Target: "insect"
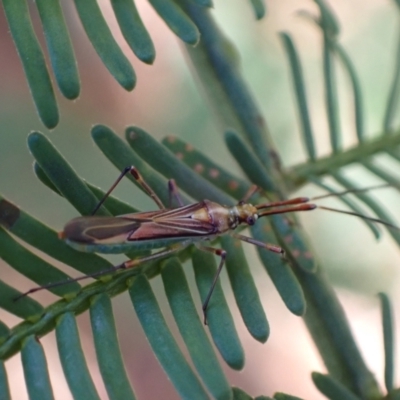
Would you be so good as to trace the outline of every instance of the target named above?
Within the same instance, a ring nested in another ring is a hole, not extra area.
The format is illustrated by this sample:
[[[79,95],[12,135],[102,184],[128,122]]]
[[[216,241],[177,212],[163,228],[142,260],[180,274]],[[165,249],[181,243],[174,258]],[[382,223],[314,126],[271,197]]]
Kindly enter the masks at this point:
[[[298,197],[293,199],[253,205],[246,201],[259,189],[253,185],[241,201],[232,208],[207,200],[184,206],[173,179],[168,184],[171,201],[174,196],[180,207],[166,208],[157,195],[145,181],[135,167],[131,166],[124,169],[93,212],[94,215],[110,194],[126,174],[131,174],[144,190],[158,206],[160,210],[127,214],[116,217],[98,216],[85,216],[76,218],[67,223],[60,235],[71,247],[84,252],[111,253],[122,253],[132,250],[160,250],[144,256],[126,261],[107,270],[66,281],[35,288],[23,294],[23,296],[44,289],[91,277],[95,277],[119,270],[132,268],[146,262],[159,259],[175,253],[192,244],[196,245],[199,249],[210,252],[220,257],[220,263],[208,293],[202,307],[205,325],[207,322],[207,308],[214,289],[226,258],[225,250],[204,245],[206,242],[227,233],[238,239],[284,256],[284,250],[278,246],[262,242],[233,231],[240,225],[252,226],[259,218],[274,214],[312,210],[318,207],[333,211],[359,216],[359,214],[315,205],[306,197]],[[393,227],[391,224],[374,218],[366,217],[364,218]]]

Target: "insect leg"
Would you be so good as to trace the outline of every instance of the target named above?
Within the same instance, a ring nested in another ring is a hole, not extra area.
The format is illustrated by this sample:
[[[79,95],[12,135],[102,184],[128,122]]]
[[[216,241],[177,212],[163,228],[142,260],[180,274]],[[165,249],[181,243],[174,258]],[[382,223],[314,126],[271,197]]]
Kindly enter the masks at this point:
[[[282,255],[286,252],[280,247],[276,245],[265,243],[249,237],[239,234],[235,233],[231,233],[231,236],[242,241],[261,247],[265,249]]]
[[[181,250],[192,242],[191,240],[187,240],[180,243],[175,244],[168,248],[144,257],[126,261],[122,263],[107,269],[90,274],[77,277],[78,278],[72,278],[68,280],[56,282],[46,285],[38,287],[33,288],[15,298],[14,301],[16,301],[23,297],[41,290],[64,285],[69,283],[78,281],[89,278],[94,278],[105,275],[115,272],[119,270],[124,270],[132,268],[137,266],[142,263],[155,260],[164,257],[180,250]]]
[[[110,188],[94,209],[91,215],[94,215],[102,205],[107,198],[119,183],[126,174],[130,173],[147,194],[152,198],[160,209],[164,209],[165,207],[157,195],[145,181],[135,166],[131,166],[124,168],[124,169]]]
[[[213,292],[224,264],[225,263],[226,255],[227,254],[225,250],[211,247],[203,246],[198,246],[199,249],[210,252],[220,257],[220,263],[219,265],[208,293],[202,305],[203,315],[203,320],[205,325],[207,325],[207,308]]]
[[[256,185],[251,185],[249,189],[247,191],[243,197],[239,202],[238,204],[242,204],[247,203],[250,198],[258,191],[261,189]]]
[[[154,201],[160,209],[165,209],[165,206],[154,191],[147,183],[143,178],[135,166],[131,166],[128,171],[141,186],[144,190]]]
[[[178,187],[174,179],[170,179],[168,182],[169,198],[169,205],[171,209],[172,207],[172,200],[174,197],[180,207],[182,207],[185,205],[184,204],[178,190]]]

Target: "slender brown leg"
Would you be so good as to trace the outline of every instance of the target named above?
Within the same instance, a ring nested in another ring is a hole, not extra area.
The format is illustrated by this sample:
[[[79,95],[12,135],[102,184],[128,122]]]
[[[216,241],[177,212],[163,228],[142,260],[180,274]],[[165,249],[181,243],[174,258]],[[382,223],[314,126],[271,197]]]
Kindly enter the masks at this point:
[[[235,233],[231,233],[231,236],[245,242],[261,247],[265,249],[279,254],[283,254],[285,253],[283,249],[279,246],[262,242],[252,238],[239,234]]]
[[[43,286],[33,288],[15,298],[14,301],[16,301],[23,297],[41,290],[64,285],[70,283],[82,280],[89,278],[94,278],[111,273],[124,269],[129,269],[137,266],[142,263],[158,259],[164,257],[180,250],[189,245],[192,241],[187,239],[186,241],[172,245],[170,248],[163,250],[150,255],[135,259],[126,261],[122,263],[107,269],[90,274],[81,276],[76,278],[72,278],[68,280],[56,282]]]
[[[173,208],[173,206],[172,201],[174,197],[179,206],[180,207],[184,206],[184,204],[178,190],[178,187],[174,179],[170,179],[168,182],[169,198],[169,207],[172,208]]]
[[[92,215],[94,215],[102,205],[107,198],[120,182],[126,174],[130,173],[147,194],[152,198],[160,209],[164,209],[165,207],[157,195],[145,181],[135,166],[129,166],[124,169],[111,187],[100,201],[94,210],[93,209]]]
[[[251,185],[250,187],[243,197],[239,202],[238,204],[243,204],[247,202],[256,192],[260,190],[260,188],[256,185]]]
[[[131,166],[128,171],[134,178],[142,187],[145,191],[154,201],[160,209],[165,209],[164,205],[152,188],[148,185],[139,172],[136,167],[132,166]]]
[[[207,325],[207,308],[213,292],[224,264],[225,263],[226,255],[227,254],[225,250],[211,247],[203,246],[198,246],[199,249],[210,252],[220,257],[221,258],[220,263],[219,265],[208,293],[202,305],[203,315],[203,320],[205,325]]]

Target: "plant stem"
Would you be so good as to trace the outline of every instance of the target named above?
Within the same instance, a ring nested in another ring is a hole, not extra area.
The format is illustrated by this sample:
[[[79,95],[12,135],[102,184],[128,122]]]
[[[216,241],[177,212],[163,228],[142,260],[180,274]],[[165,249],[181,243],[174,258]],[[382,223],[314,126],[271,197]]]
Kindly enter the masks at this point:
[[[196,24],[201,32],[201,43],[195,48],[185,47],[195,70],[204,88],[224,130],[233,128],[247,138],[254,152],[271,174],[271,178],[278,189],[278,197],[284,192],[283,176],[279,168],[279,159],[262,117],[243,79],[233,56],[232,46],[219,30],[209,12],[195,5],[189,0],[179,0],[180,5]],[[314,275],[295,267],[295,272],[302,285],[306,295],[308,308],[304,320],[330,374],[363,399],[375,399],[380,396],[379,389],[373,375],[367,368],[354,340],[344,312],[333,290],[327,281],[321,267]]]

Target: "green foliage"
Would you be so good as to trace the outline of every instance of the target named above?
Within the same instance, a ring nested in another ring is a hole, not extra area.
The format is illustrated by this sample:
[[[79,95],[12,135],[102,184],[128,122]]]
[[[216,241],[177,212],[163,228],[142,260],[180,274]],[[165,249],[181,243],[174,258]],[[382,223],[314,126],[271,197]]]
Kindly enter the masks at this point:
[[[182,398],[252,399],[243,390],[230,387],[207,334],[206,329],[222,359],[230,368],[240,370],[244,365],[244,354],[222,286],[217,282],[207,313],[208,327],[204,326],[198,312],[199,306],[193,301],[181,263],[191,259],[200,298],[204,301],[215,276],[217,267],[214,257],[191,246],[166,258],[141,264],[132,270],[114,272],[112,264],[102,257],[73,250],[54,231],[6,199],[0,197],[0,256],[13,268],[39,285],[51,284],[48,289],[61,299],[47,307],[0,281],[0,307],[25,320],[11,329],[0,321],[0,399],[10,398],[4,361],[21,351],[26,383],[30,398],[53,398],[46,360],[39,338],[55,329],[60,360],[69,386],[75,399],[99,398],[87,367],[75,317],[89,309],[98,366],[110,399],[134,399],[135,395],[124,368],[110,298],[124,291],[129,292],[131,302],[155,355]],[[400,140],[393,121],[398,92],[400,66],[396,64],[392,86],[383,122],[384,132],[373,139],[366,139],[361,86],[350,58],[338,41],[339,26],[330,8],[321,0],[316,0],[321,16],[302,14],[320,30],[323,38],[323,73],[327,118],[330,134],[331,154],[318,157],[301,62],[301,58],[289,33],[280,34],[289,61],[307,161],[299,165],[282,169],[260,113],[232,55],[231,47],[206,9],[212,5],[208,0],[151,0],[151,4],[173,32],[187,44],[186,51],[224,127],[227,147],[242,168],[247,179],[239,178],[192,146],[175,137],[167,137],[160,143],[141,128],[134,126],[126,128],[126,142],[106,126],[98,125],[92,129],[93,142],[118,170],[134,164],[164,204],[169,204],[168,179],[175,179],[185,203],[207,199],[227,205],[235,205],[255,182],[264,192],[255,196],[255,202],[282,199],[308,181],[332,191],[323,179],[327,176],[351,192],[380,219],[392,222],[390,215],[366,191],[360,191],[342,172],[347,165],[358,163],[389,184],[398,186],[395,178],[372,161],[374,155],[384,153],[398,161]],[[285,258],[261,248],[257,248],[262,263],[288,310],[303,317],[328,371],[327,375],[313,373],[312,378],[317,388],[330,399],[383,399],[374,377],[365,364],[356,344],[343,311],[320,266],[311,254],[305,235],[296,218],[275,215],[258,221],[251,229],[252,237],[264,243],[276,243],[285,250]],[[28,9],[24,1],[3,0],[3,6],[41,120],[49,128],[58,123],[57,105],[41,49],[33,32]],[[46,186],[69,202],[81,215],[90,215],[105,193],[79,176],[52,143],[39,131],[28,136],[28,146],[35,160],[35,173]],[[244,323],[251,336],[264,344],[269,335],[269,325],[240,242],[226,235],[216,244],[227,251],[226,267],[234,296]],[[38,0],[37,4],[55,77],[61,92],[68,99],[76,99],[80,90],[79,78],[67,28],[58,1]],[[96,1],[74,1],[86,34],[108,70],[123,88],[132,91],[136,78],[132,67],[114,39]],[[154,47],[133,2],[126,0],[112,0],[112,6],[125,39],[140,61],[152,63],[155,56]],[[354,102],[354,127],[358,142],[353,148],[345,149],[339,123],[338,91],[334,60],[339,60],[350,80]],[[394,336],[390,303],[387,295],[381,294],[385,357],[385,383],[389,398],[397,398],[394,377]],[[169,305],[192,363],[188,362],[162,312],[148,280],[161,274]],[[83,288],[75,281],[65,285],[51,285],[67,278],[55,265],[27,249],[25,244],[97,280]],[[135,208],[110,195],[99,210],[100,215],[115,215],[136,212]],[[263,2],[251,0],[256,17],[261,19],[266,12]],[[347,206],[360,214],[359,203],[340,197]],[[274,399],[299,399],[291,395],[276,393]],[[389,230],[392,237],[400,244],[399,230]],[[377,228],[367,220],[370,229],[378,236]],[[147,253],[129,254],[129,258]]]

